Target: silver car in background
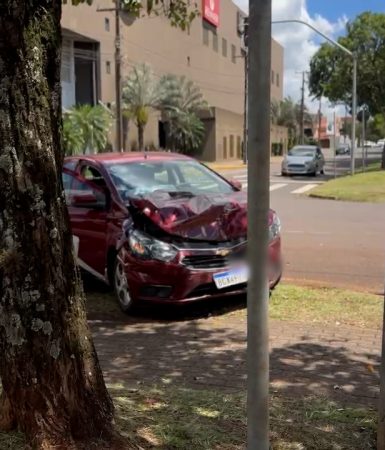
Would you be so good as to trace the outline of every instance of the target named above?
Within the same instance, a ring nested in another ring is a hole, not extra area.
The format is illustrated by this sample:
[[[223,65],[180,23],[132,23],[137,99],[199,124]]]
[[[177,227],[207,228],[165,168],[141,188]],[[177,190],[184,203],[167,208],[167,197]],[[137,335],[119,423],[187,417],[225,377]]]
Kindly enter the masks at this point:
[[[320,148],[312,145],[298,145],[289,150],[287,155],[283,158],[281,172],[282,176],[293,175],[309,175],[316,176],[317,173],[324,174],[325,159]]]

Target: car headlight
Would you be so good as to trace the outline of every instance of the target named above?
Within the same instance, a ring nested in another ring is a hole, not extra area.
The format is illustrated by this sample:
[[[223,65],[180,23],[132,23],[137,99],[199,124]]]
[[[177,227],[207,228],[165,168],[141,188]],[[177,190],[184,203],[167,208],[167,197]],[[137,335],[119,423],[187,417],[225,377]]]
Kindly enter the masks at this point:
[[[307,167],[307,168],[311,166],[313,163],[312,161],[306,161],[305,163],[305,167]]]
[[[168,262],[173,260],[177,254],[177,251],[172,245],[162,241],[158,240],[136,230],[129,234],[128,240],[129,246],[133,254],[144,259],[153,259],[161,261]]]
[[[271,223],[269,225],[269,240],[270,242],[279,237],[281,233],[281,223],[279,218],[277,214],[275,213],[274,212]]]

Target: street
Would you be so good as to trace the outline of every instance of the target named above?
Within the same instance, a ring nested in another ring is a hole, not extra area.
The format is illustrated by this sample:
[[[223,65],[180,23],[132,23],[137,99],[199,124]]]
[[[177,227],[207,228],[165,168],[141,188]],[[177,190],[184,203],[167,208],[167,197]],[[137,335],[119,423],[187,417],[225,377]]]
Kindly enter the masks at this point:
[[[385,257],[384,232],[385,208],[380,204],[339,202],[335,201],[314,199],[305,195],[318,184],[334,177],[334,159],[325,151],[326,162],[325,175],[316,177],[282,177],[280,173],[280,163],[275,160],[271,164],[270,190],[271,194],[271,207],[277,211],[282,223],[284,266],[284,279],[325,286],[343,287],[380,293],[384,291]],[[247,174],[245,169],[222,172],[225,177],[239,179],[247,190]],[[341,174],[349,172],[350,162],[349,156],[337,156],[336,161],[337,173]],[[371,163],[380,159],[380,149],[369,149],[368,159]],[[358,173],[362,164],[359,150],[356,165]]]

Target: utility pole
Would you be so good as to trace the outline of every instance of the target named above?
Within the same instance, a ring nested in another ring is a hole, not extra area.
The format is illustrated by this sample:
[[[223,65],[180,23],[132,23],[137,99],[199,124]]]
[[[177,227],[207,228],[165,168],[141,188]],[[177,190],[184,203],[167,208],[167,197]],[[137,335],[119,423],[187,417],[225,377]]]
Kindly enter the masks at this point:
[[[304,120],[305,100],[305,77],[306,73],[304,70],[302,73],[302,79],[301,98],[301,102],[300,121],[300,144],[304,145]]]
[[[366,171],[365,170],[365,151],[366,131],[366,109],[364,104],[362,111],[362,120],[363,118],[362,125],[362,172]]]
[[[322,109],[321,111],[322,105],[322,95],[319,99],[319,103],[318,120],[318,138],[319,144],[321,147],[321,133],[322,115]]]
[[[115,8],[105,8],[97,9],[98,12],[115,12],[115,81],[116,125],[116,150],[122,153],[123,149],[123,128],[122,124],[121,89],[121,48],[120,25],[120,0],[115,0]]]
[[[248,376],[247,387],[247,450],[269,450],[269,356],[268,305],[269,295],[267,265],[268,242],[269,186],[270,158],[270,101],[271,79],[271,0],[249,0],[248,61],[248,136],[247,144],[248,156],[248,259],[250,270],[247,301],[247,372]]]
[[[351,155],[351,175],[355,175],[355,161],[356,139],[356,127],[357,105],[357,55],[352,53],[353,61],[353,77],[352,100],[352,132]]]
[[[382,348],[380,370],[380,392],[378,406],[378,414],[379,416],[377,432],[377,450],[385,450],[385,325],[385,296],[384,298],[383,318],[382,341]]]

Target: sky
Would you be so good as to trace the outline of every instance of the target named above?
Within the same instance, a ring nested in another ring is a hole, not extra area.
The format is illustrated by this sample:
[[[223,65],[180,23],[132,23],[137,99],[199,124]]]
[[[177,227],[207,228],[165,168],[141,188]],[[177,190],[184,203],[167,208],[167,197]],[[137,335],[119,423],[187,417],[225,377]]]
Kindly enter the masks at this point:
[[[326,34],[334,39],[343,34],[347,21],[354,19],[357,15],[364,11],[385,12],[385,0],[272,0],[272,8],[273,20],[288,19],[300,19],[308,22]],[[310,60],[323,41],[311,29],[299,24],[288,24],[280,25],[276,24],[272,29],[273,36],[284,48],[284,95],[299,100],[301,85],[301,71],[308,70]],[[307,94],[306,102],[310,110],[314,112],[318,109],[318,103],[311,100]],[[248,0],[234,0],[243,10],[247,11]],[[326,102],[325,107],[329,115],[331,111]]]

